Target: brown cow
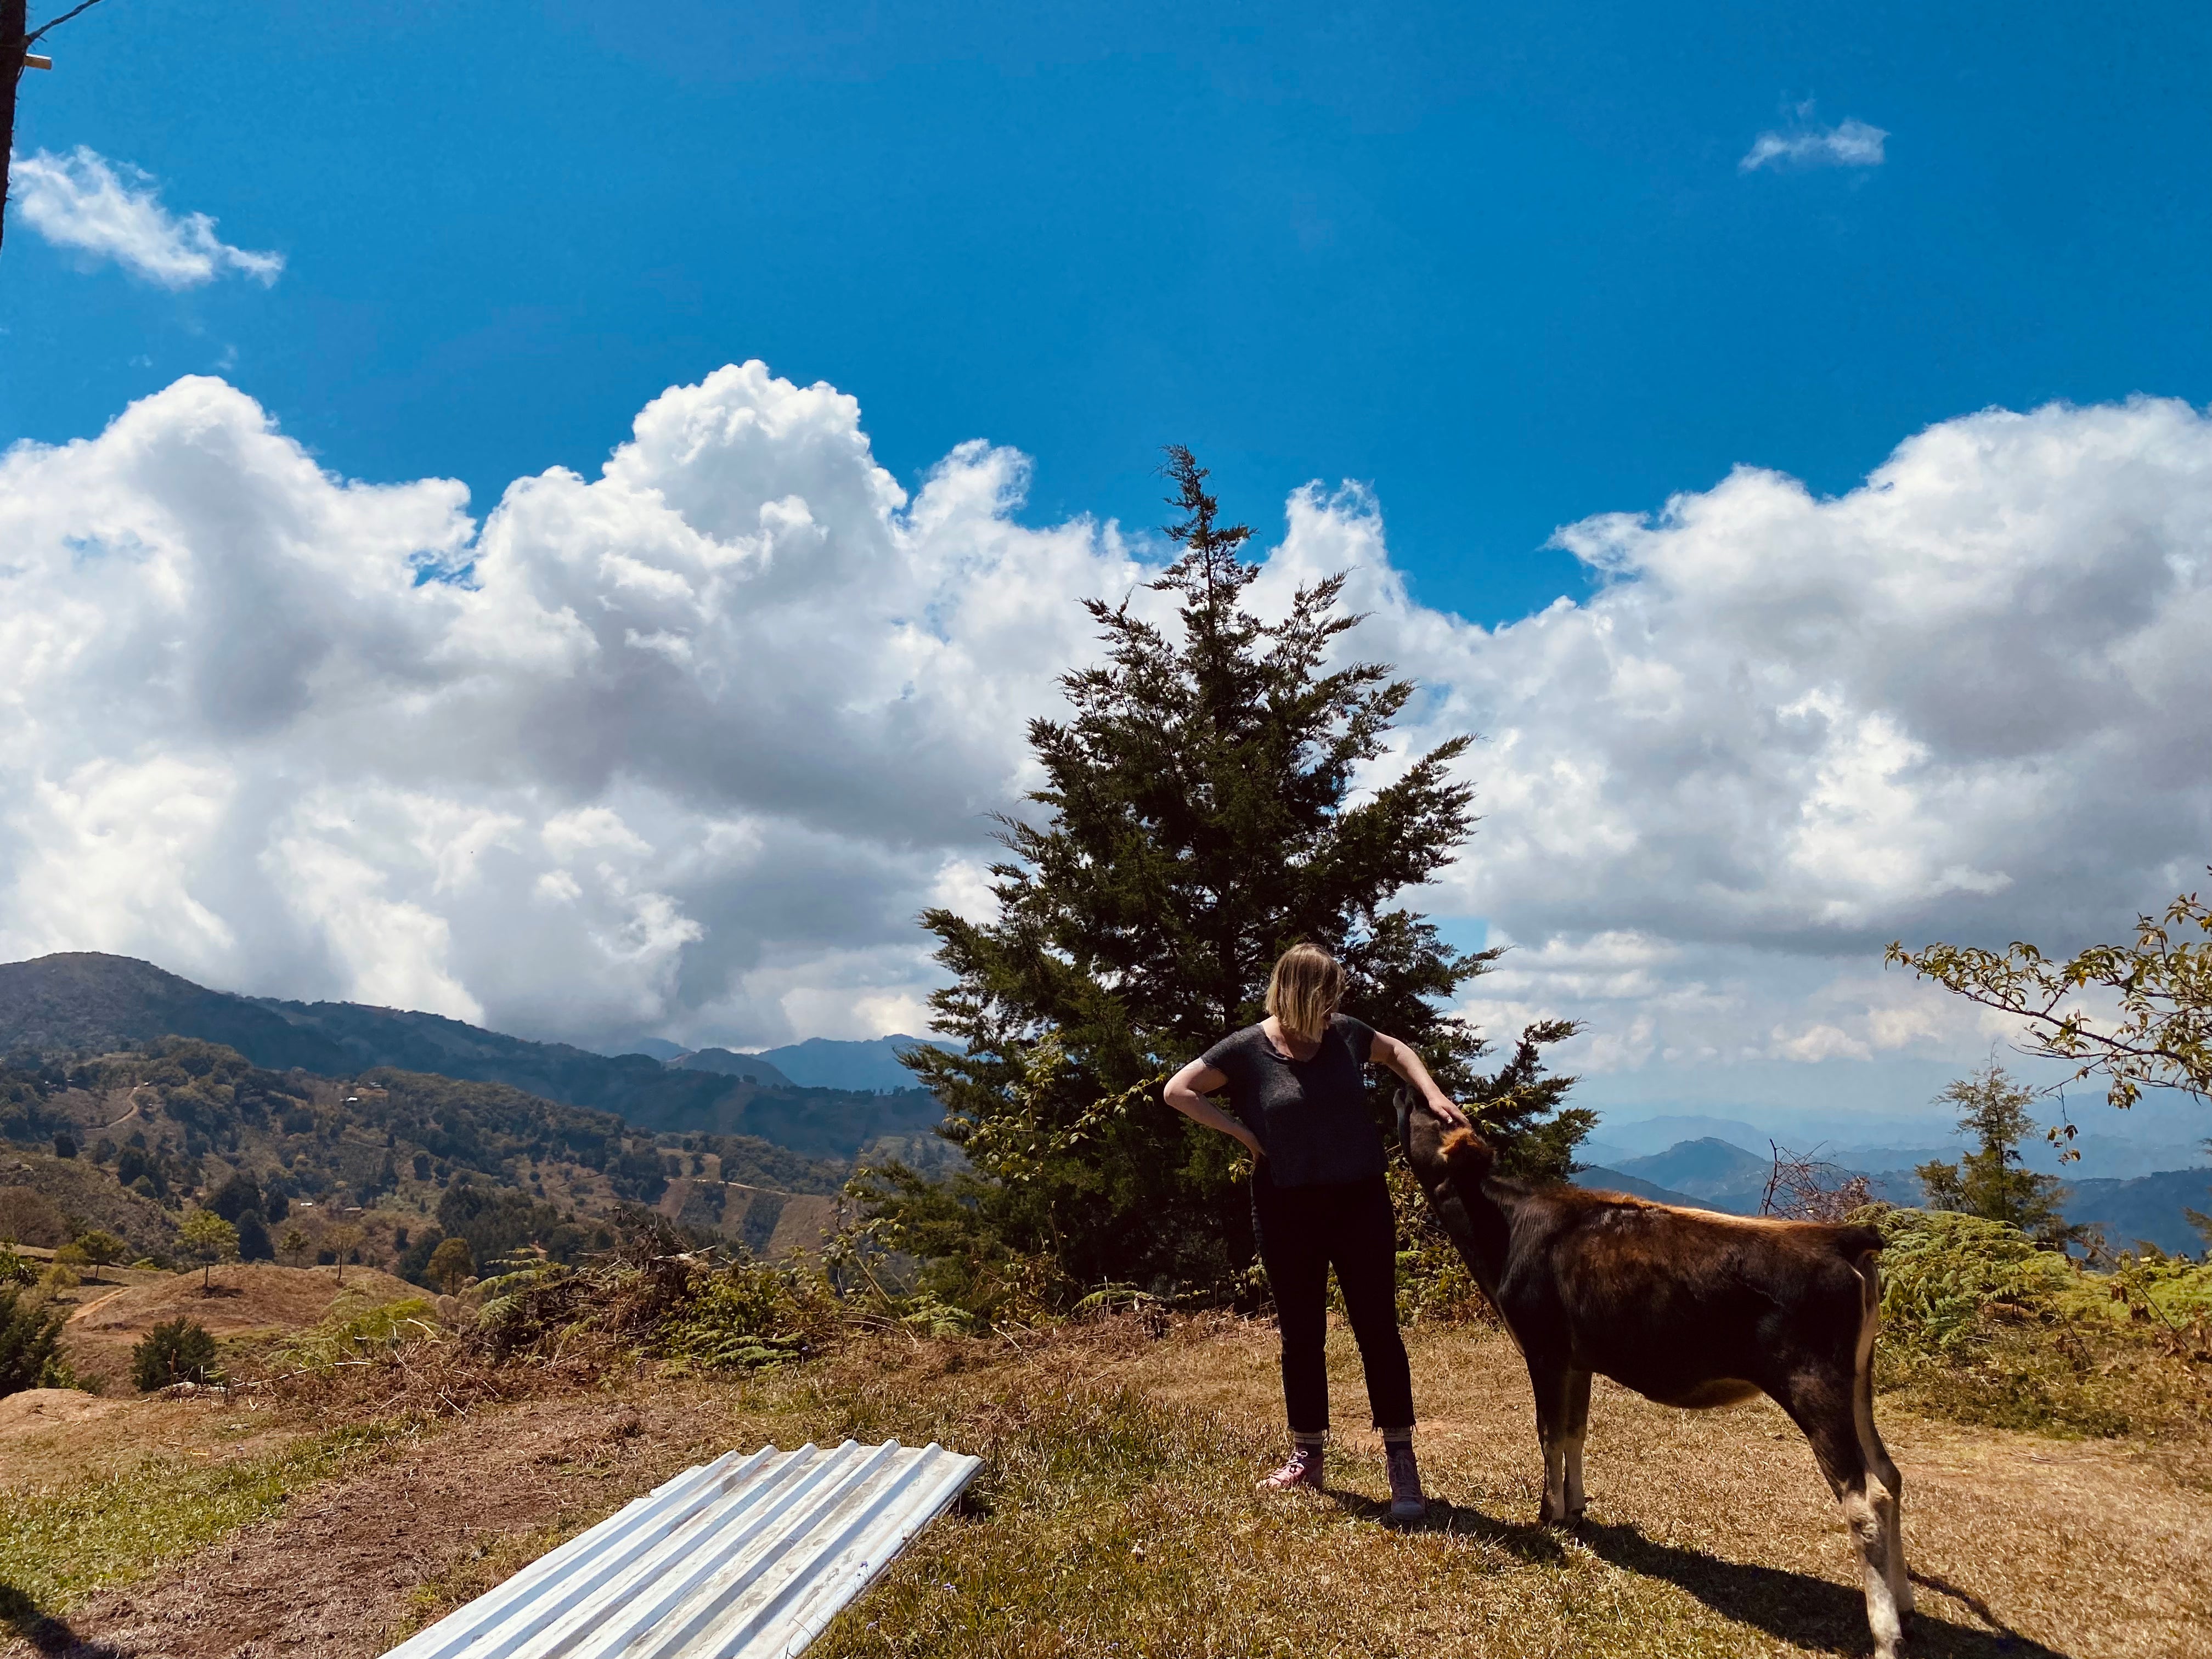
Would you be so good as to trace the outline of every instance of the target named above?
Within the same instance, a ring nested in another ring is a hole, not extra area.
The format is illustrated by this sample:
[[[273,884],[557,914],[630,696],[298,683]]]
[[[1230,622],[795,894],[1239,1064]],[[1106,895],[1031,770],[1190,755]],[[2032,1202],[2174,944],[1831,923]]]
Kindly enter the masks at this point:
[[[1437,1215],[1521,1349],[1531,1376],[1546,1471],[1543,1521],[1571,1523],[1583,1513],[1582,1458],[1592,1374],[1601,1374],[1664,1405],[1698,1409],[1734,1404],[1762,1392],[1775,1399],[1807,1437],[1858,1544],[1877,1659],[1894,1659],[1913,1601],[1900,1540],[1901,1480],[1872,1421],[1871,1360],[1879,1322],[1878,1233],[1868,1227],[1738,1218],[1665,1206],[1618,1194],[1521,1182],[1495,1176],[1493,1149],[1474,1134],[1409,1109],[1404,1092],[1398,1097],[1401,1141]]]

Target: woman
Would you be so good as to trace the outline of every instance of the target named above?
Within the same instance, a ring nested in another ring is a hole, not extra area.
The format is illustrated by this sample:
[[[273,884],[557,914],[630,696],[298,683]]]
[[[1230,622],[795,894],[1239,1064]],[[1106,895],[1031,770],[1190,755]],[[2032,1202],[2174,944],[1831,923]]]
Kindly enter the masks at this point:
[[[1408,1364],[1395,1319],[1395,1235],[1381,1138],[1364,1100],[1364,1066],[1384,1065],[1415,1090],[1428,1109],[1453,1126],[1467,1121],[1407,1045],[1336,1012],[1345,984],[1342,967],[1323,949],[1303,943],[1286,951],[1275,964],[1267,996],[1267,1018],[1226,1038],[1177,1073],[1163,1091],[1168,1105],[1243,1144],[1254,1155],[1253,1194],[1255,1232],[1278,1313],[1284,1389],[1294,1449],[1289,1463],[1259,1483],[1261,1490],[1320,1489],[1329,1414],[1324,1357],[1328,1269],[1333,1265],[1361,1354],[1374,1424],[1385,1440],[1394,1520],[1418,1520],[1426,1510],[1411,1442],[1414,1420]],[[1203,1098],[1226,1087],[1235,1116]]]

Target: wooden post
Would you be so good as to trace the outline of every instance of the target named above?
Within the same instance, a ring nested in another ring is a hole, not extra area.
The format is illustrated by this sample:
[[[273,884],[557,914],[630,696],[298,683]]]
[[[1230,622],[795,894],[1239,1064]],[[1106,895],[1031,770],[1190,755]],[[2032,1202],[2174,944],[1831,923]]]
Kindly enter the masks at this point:
[[[9,201],[9,175],[18,82],[27,58],[27,0],[0,0],[0,237],[4,237],[6,211]]]

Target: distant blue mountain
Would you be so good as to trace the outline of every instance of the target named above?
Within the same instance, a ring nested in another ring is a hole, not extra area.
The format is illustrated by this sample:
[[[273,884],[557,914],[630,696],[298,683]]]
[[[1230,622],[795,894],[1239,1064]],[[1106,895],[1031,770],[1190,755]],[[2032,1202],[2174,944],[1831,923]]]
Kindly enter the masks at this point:
[[[1610,1148],[1622,1149],[1632,1157],[1659,1155],[1685,1142],[1711,1139],[1744,1146],[1765,1146],[1768,1133],[1743,1120],[1698,1115],[1668,1115],[1635,1121],[1618,1121],[1608,1115],[1602,1121],[1598,1138]]]
[[[1713,1202],[1719,1207],[1735,1210],[1741,1204],[1732,1200],[1748,1188],[1754,1208],[1772,1168],[1771,1157],[1761,1157],[1718,1138],[1709,1136],[1680,1142],[1655,1155],[1635,1158],[1616,1166],[1622,1173]]]
[[[1695,1209],[1713,1209],[1718,1207],[1686,1194],[1677,1192],[1613,1168],[1593,1165],[1577,1171],[1571,1178],[1572,1183],[1585,1188],[1624,1193],[1657,1202]]]
[[[1626,1192],[1663,1202],[1741,1214],[1758,1213],[1771,1159],[1712,1136],[1678,1142],[1659,1153],[1588,1167],[1572,1176],[1577,1186]],[[2129,1249],[2145,1240],[2170,1253],[2196,1255],[2207,1246],[2184,1215],[2186,1208],[2212,1213],[2212,1164],[2119,1178],[2066,1178],[2062,1208],[2066,1221],[2100,1226],[2114,1249]],[[1925,1202],[1919,1182],[1911,1167],[1898,1167],[1889,1159],[1904,1156],[1926,1162],[1929,1148],[1846,1148],[1845,1153],[1874,1152],[1875,1158],[1844,1158],[1821,1166],[1836,1181],[1853,1173],[1868,1174],[1874,1199],[1908,1207]],[[1956,1151],[1942,1155],[1954,1162]]]
[[[2199,1254],[2208,1246],[2185,1218],[2185,1209],[2212,1213],[2212,1167],[2159,1172],[2128,1179],[2094,1179],[2072,1182],[2062,1210],[2068,1223],[2099,1225],[2114,1249],[2132,1249],[2145,1239],[2170,1254]]]
[[[716,1047],[690,1053],[679,1052],[666,1062],[670,1066],[748,1079],[767,1086],[788,1086],[794,1081],[763,1055],[741,1054]]]
[[[898,1055],[917,1046],[927,1045],[957,1053],[957,1046],[902,1034],[869,1040],[845,1041],[816,1038],[738,1058],[765,1061],[799,1086],[888,1091],[916,1088],[915,1075],[898,1062]]]

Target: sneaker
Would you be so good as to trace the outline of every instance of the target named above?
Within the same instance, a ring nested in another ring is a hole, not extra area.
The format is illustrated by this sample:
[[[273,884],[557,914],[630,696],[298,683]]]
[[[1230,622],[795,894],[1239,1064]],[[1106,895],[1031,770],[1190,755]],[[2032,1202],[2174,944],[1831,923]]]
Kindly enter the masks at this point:
[[[1398,1443],[1386,1446],[1386,1462],[1391,1492],[1389,1516],[1394,1522],[1411,1522],[1424,1519],[1427,1507],[1413,1448],[1409,1443]]]
[[[1257,1483],[1257,1489],[1263,1492],[1283,1492],[1305,1488],[1319,1492],[1322,1487],[1323,1450],[1320,1446],[1297,1446],[1287,1464]]]

